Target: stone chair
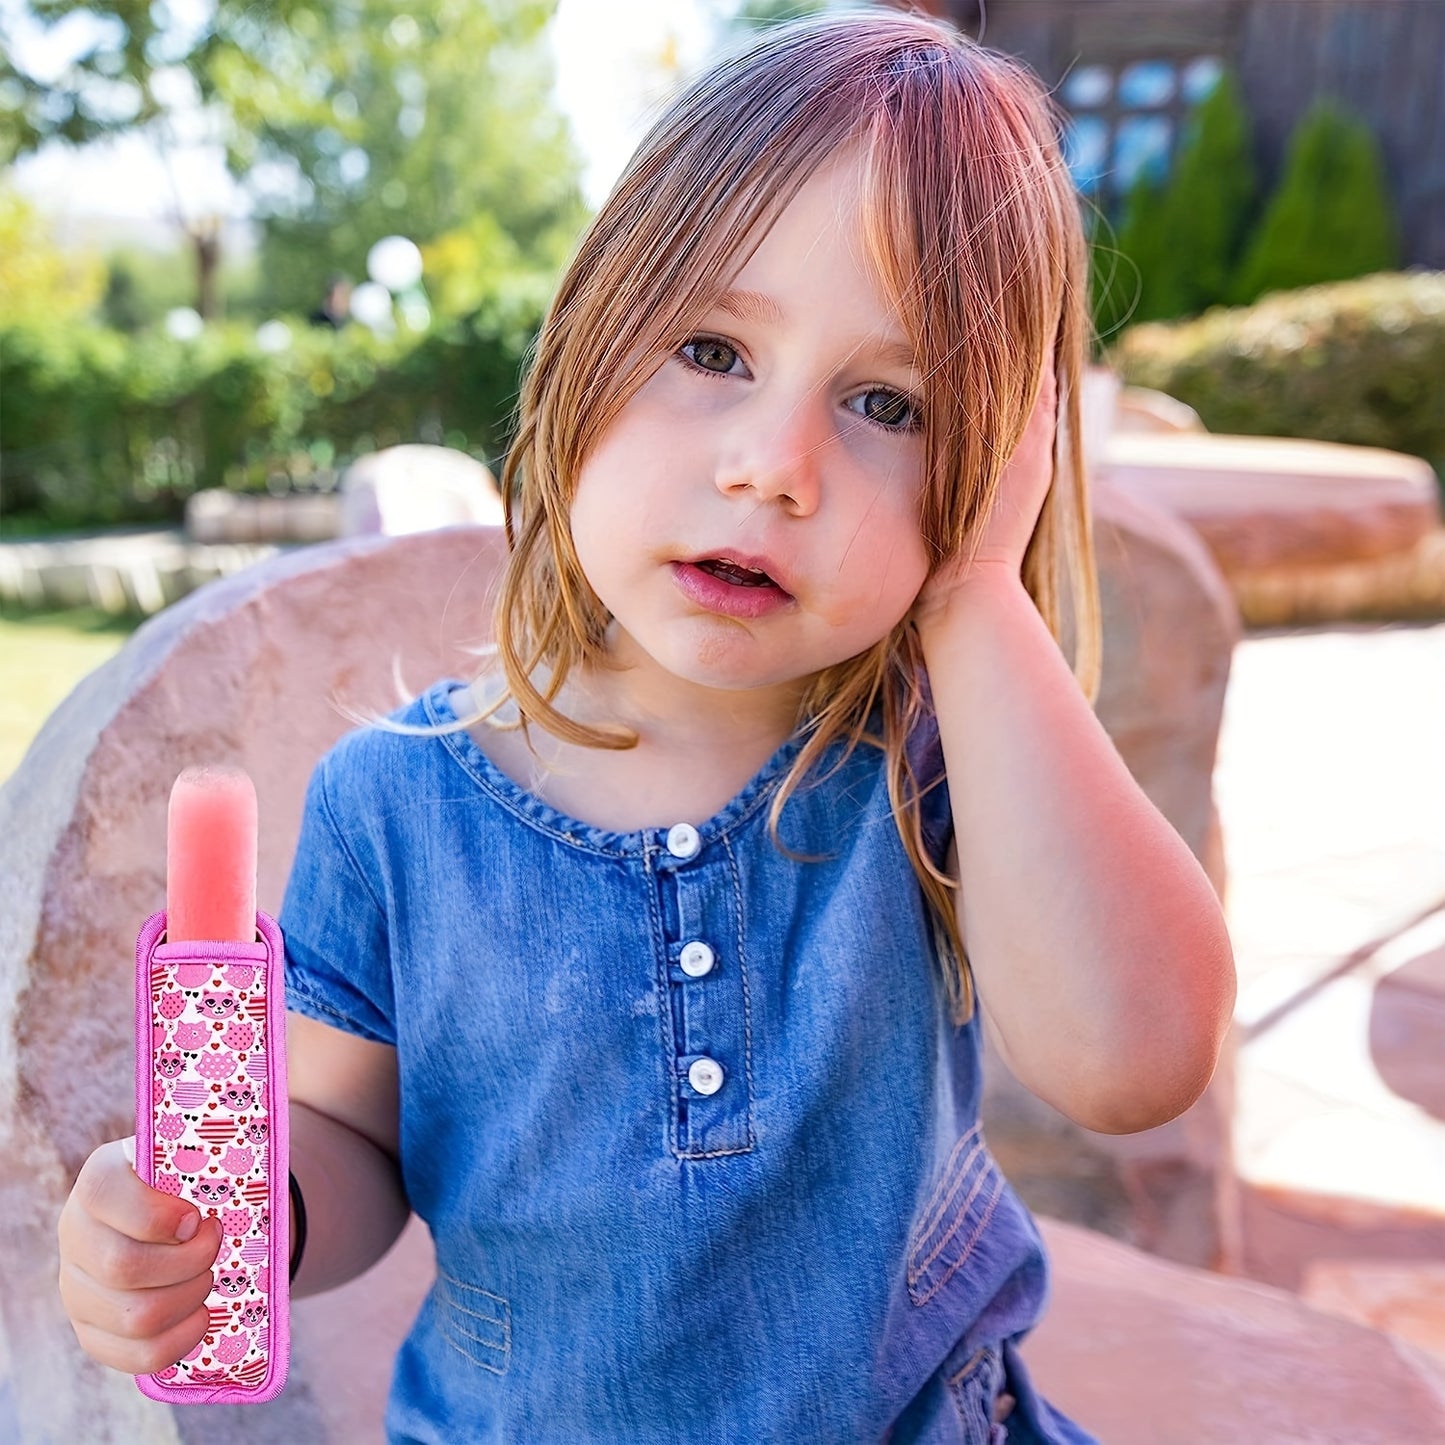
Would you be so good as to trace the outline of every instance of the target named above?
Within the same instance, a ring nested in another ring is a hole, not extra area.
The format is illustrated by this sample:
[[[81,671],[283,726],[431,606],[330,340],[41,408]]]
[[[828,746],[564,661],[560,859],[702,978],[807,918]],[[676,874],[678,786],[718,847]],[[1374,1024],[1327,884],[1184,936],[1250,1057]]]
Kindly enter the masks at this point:
[[[197,592],[143,626],[114,660],[85,679],[49,721],[0,796],[0,1233],[0,1438],[105,1442],[377,1442],[391,1358],[431,1280],[433,1262],[426,1230],[415,1220],[389,1255],[359,1281],[294,1306],[292,1373],[286,1392],[266,1406],[174,1410],[143,1398],[129,1379],[92,1363],[77,1347],[56,1294],[56,1216],[80,1164],[97,1143],[132,1131],[131,942],[141,921],[164,900],[165,803],[175,773],[193,761],[240,763],[256,781],[263,823],[258,902],[277,910],[296,837],[305,780],[316,759],[350,724],[336,704],[382,711],[444,674],[466,675],[485,627],[504,544],[495,528],[461,527],[391,538],[356,538],[281,555]],[[1128,764],[1222,888],[1224,870],[1209,782],[1237,616],[1205,549],[1181,522],[1101,487],[1096,512],[1106,624],[1102,717]],[[1165,1381],[1136,1376],[1124,1345],[1135,1319],[1139,1343],[1182,1357],[1202,1324],[1190,1292],[1209,1296],[1213,1367],[1254,1375],[1223,1426],[1173,1436],[1193,1442],[1253,1438],[1243,1423],[1261,1392],[1258,1288],[1213,1279],[1064,1225],[1048,1225],[1058,1262],[1058,1303],[1036,1347],[1042,1384],[1109,1441],[1170,1438],[1130,1431],[1145,1395],[1167,1410]],[[987,1124],[997,1151],[1033,1202],[1189,1262],[1227,1263],[1231,1252],[1228,1057],[1206,1095],[1176,1123],[1126,1141],[1086,1135],[992,1068]],[[1290,1391],[1314,1398],[1310,1368],[1325,1382],[1343,1377],[1335,1358],[1380,1337],[1321,1321],[1280,1296],[1269,1308],[1295,1322]],[[1408,1360],[1380,1388],[1400,1391],[1413,1428],[1380,1439],[1445,1437],[1442,1398]],[[1111,1312],[1120,1345],[1116,1376],[1098,1355],[1100,1312]]]
[[[294,1442],[378,1440],[388,1360],[431,1279],[429,1239],[415,1222],[395,1251],[361,1282],[293,1310],[293,1375],[284,1393],[270,1405],[174,1410],[143,1398],[130,1379],[91,1362],[78,1348],[61,1311],[56,1286],[58,1210],[84,1158],[100,1141],[132,1133],[131,943],[142,921],[164,902],[164,845],[169,787],[180,768],[206,759],[240,764],[256,782],[262,827],[257,902],[269,913],[278,910],[297,833],[305,781],[318,756],[349,726],[332,699],[383,712],[395,705],[393,667],[418,689],[444,673],[467,671],[467,648],[485,640],[486,596],[504,550],[500,530],[468,527],[396,539],[362,538],[286,553],[195,592],[139,629],[116,657],[85,679],[50,719],[0,796],[0,1159],[0,1378],[0,1413],[1,1440],[145,1443],[188,1439]]]

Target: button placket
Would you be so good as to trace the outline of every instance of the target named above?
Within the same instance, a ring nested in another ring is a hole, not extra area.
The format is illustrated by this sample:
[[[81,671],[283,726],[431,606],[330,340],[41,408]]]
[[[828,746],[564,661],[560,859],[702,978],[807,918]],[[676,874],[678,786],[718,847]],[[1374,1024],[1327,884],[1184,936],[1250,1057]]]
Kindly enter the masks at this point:
[[[672,906],[665,910],[668,952],[673,965],[668,972],[675,1022],[672,1068],[675,1092],[676,1148],[681,1157],[700,1158],[743,1152],[751,1148],[751,1105],[746,1052],[746,1003],[736,878],[726,846],[721,840],[705,848],[692,825],[677,825],[666,834],[670,866],[661,869],[665,887],[672,889]]]

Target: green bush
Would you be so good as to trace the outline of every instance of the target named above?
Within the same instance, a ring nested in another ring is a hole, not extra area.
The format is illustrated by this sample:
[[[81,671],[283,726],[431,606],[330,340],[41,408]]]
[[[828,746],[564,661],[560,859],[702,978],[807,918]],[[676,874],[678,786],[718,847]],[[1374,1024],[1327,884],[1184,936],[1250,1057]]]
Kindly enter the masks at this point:
[[[277,353],[260,349],[252,326],[213,325],[189,343],[152,329],[133,336],[79,322],[0,328],[0,449],[4,513],[61,528],[179,520],[187,496],[204,487],[282,490],[332,485],[340,467],[357,454],[405,441],[443,442],[488,460],[499,457],[509,442],[522,360],[543,315],[551,282],[546,277],[513,277],[469,317],[448,322],[424,334],[380,341],[357,325],[338,333],[291,321],[292,344]]]
[[[1386,448],[1425,457],[1445,478],[1445,271],[1381,275],[1269,295],[1251,308],[1216,309],[1191,322],[1143,324],[1128,331],[1107,358],[1128,383],[1158,389],[1192,405],[1210,430],[1228,433],[1295,436]]]
[[[1379,150],[1366,124],[1322,100],[1313,105],[1293,131],[1281,180],[1253,234],[1229,299],[1245,305],[1269,291],[1287,290],[1390,270],[1399,265],[1398,243]]]

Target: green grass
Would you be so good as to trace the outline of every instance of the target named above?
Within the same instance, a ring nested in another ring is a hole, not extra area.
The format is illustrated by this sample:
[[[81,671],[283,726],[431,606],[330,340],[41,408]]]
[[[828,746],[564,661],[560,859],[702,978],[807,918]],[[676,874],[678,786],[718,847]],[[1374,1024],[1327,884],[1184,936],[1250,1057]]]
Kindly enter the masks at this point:
[[[121,648],[142,619],[118,619],[93,610],[29,612],[0,607],[0,783],[12,773],[48,716],[86,674],[106,661]]]

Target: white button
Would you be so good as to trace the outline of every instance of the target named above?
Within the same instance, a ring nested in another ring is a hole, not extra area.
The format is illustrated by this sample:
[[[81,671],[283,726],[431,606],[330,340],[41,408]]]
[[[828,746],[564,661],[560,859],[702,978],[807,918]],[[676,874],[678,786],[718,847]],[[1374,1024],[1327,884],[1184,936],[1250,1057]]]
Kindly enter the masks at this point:
[[[700,837],[696,827],[687,823],[679,823],[669,829],[666,839],[666,847],[673,856],[683,859],[688,859],[696,855],[700,848]]]
[[[690,1084],[697,1093],[706,1096],[714,1094],[722,1087],[724,1076],[721,1066],[713,1059],[704,1057],[697,1060],[690,1066],[688,1076]]]
[[[681,952],[679,960],[682,971],[691,978],[701,978],[710,972],[715,962],[715,954],[709,945],[700,941],[693,941],[686,944]]]

